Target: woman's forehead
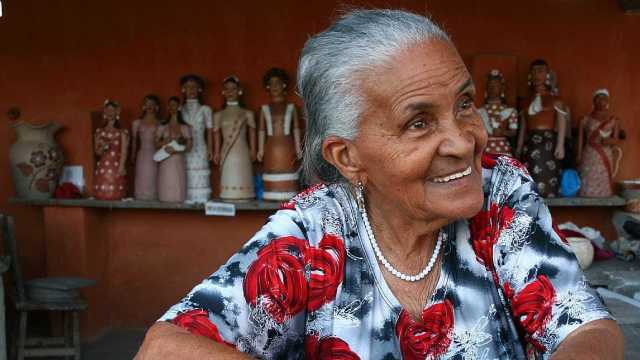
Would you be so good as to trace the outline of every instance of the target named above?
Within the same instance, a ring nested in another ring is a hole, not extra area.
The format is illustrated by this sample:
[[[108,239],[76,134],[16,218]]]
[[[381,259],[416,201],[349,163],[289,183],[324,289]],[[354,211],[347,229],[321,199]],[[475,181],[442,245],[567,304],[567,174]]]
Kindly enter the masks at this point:
[[[425,95],[431,94],[435,95],[445,92],[458,92],[460,87],[464,85],[471,79],[467,69],[457,51],[452,44],[439,40],[430,40],[412,46],[405,50],[399,52],[389,60],[381,70],[373,72],[368,80],[365,74],[364,79],[370,89],[378,95],[388,96],[395,102],[401,101],[406,97],[410,97],[418,93]]]

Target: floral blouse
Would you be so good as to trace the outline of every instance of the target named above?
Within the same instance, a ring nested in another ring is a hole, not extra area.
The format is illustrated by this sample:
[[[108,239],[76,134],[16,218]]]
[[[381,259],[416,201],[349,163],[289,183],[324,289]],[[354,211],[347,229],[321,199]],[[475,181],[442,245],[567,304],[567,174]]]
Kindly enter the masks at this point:
[[[435,291],[425,305],[420,321],[415,321],[403,308],[385,282],[353,197],[345,184],[317,185],[298,195],[270,218],[268,223],[215,273],[198,285],[180,302],[172,307],[160,320],[169,321],[194,333],[228,345],[258,358],[285,359],[503,359],[548,358],[568,334],[586,322],[612,317],[594,290],[589,287],[569,246],[555,230],[548,210],[525,169],[513,159],[505,156],[484,156],[483,172],[485,200],[482,211],[471,219],[458,221],[447,226],[448,240],[445,245],[440,277]]]

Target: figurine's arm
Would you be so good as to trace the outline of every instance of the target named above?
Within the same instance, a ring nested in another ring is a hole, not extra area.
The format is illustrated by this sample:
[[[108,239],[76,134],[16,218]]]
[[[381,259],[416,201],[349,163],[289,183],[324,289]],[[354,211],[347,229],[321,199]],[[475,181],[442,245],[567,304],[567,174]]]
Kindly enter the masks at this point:
[[[99,129],[95,132],[94,137],[94,151],[97,156],[101,156],[104,152],[104,144],[99,133]]]
[[[214,114],[213,119],[213,125],[212,129],[209,133],[213,139],[213,143],[212,160],[215,165],[219,165],[220,161],[221,139],[220,129],[221,121],[221,115],[219,112]]]
[[[576,160],[577,164],[580,164],[582,160],[582,154],[584,143],[584,125],[587,118],[583,117],[580,121],[579,123],[578,138],[578,143],[577,156]]]
[[[154,135],[154,144],[156,149],[160,149],[164,144],[164,135],[163,137],[164,126],[161,126],[156,129],[156,131]],[[166,125],[167,127],[170,125]]]
[[[608,145],[617,145],[621,142],[619,136],[620,131],[619,127],[619,123],[620,123],[617,118],[613,118],[614,123],[613,132],[611,137],[604,139],[603,140],[603,144]]]
[[[213,147],[214,145],[213,140],[213,134],[212,130],[213,126],[212,117],[212,110],[207,105],[204,111],[203,110],[206,131],[207,139],[207,160],[213,160]]]
[[[296,154],[297,158],[300,159],[302,158],[302,153],[301,132],[299,124],[299,120],[297,112],[295,105],[294,104],[293,111],[293,128],[294,142]]]
[[[566,131],[569,120],[569,112],[567,107],[561,102],[559,101],[555,103],[554,108],[556,112],[556,125],[557,137],[556,148],[554,152],[554,156],[559,160],[563,159],[565,155],[564,146]]]
[[[516,157],[520,158],[522,155],[526,135],[527,123],[527,117],[526,112],[522,112],[521,115],[521,120],[519,129],[519,133],[517,141],[516,153]]]
[[[266,126],[265,122],[264,113],[261,111],[259,122],[258,131],[258,149],[256,157],[258,162],[262,162],[264,154],[264,149],[266,138],[265,128]]]
[[[122,176],[126,175],[126,161],[128,153],[129,137],[128,132],[124,129],[121,133],[121,154],[119,168],[119,174]]]
[[[247,111],[247,115],[248,133],[250,149],[250,157],[252,162],[256,161],[256,129],[254,117],[254,113],[251,111]]]
[[[135,120],[132,125],[131,132],[131,162],[135,164],[137,152],[137,138],[139,127],[139,120]]]
[[[185,149],[184,152],[189,152],[192,148],[193,143],[192,134],[190,127],[187,126],[186,129],[186,131],[183,131],[183,137],[185,137],[186,141]],[[184,129],[181,126],[181,131]],[[181,125],[184,126],[186,125]]]

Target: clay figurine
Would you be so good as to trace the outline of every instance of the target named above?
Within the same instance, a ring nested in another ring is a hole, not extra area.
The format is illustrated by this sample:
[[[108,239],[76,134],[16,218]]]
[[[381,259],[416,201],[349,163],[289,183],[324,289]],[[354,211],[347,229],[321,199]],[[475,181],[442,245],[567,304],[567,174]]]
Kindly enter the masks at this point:
[[[154,158],[158,163],[158,200],[165,202],[184,202],[187,198],[187,174],[185,156],[192,148],[192,138],[191,127],[183,120],[181,112],[179,111],[180,101],[178,97],[170,97],[168,105],[168,117],[158,128],[155,137],[155,145],[158,150]]]
[[[622,150],[618,145],[619,119],[610,113],[609,106],[609,93],[607,89],[601,89],[594,92],[592,97],[593,105],[593,110],[581,120],[579,127],[579,143],[578,158],[581,186],[579,193],[583,197],[609,197],[613,195],[613,178],[617,173],[622,155]]]
[[[565,156],[564,142],[567,125],[569,121],[569,109],[556,94],[553,80],[548,64],[543,60],[536,60],[530,64],[529,75],[529,83],[531,95],[525,104],[523,114],[523,124],[520,128],[517,151],[520,155],[524,151],[523,160],[537,186],[539,194],[543,197],[556,197],[559,189],[560,162]]]
[[[191,74],[182,77],[180,83],[185,101],[181,110],[182,116],[184,120],[191,128],[193,145],[190,151],[185,153],[187,176],[187,202],[196,203],[204,203],[211,197],[210,168],[209,161],[212,160],[212,135],[211,131],[212,127],[212,109],[208,106],[202,104],[201,97],[204,87],[204,81],[200,76]]]
[[[132,123],[132,128],[131,132],[132,150],[131,159],[135,164],[135,178],[134,197],[138,200],[143,200],[152,201],[157,199],[157,163],[153,160],[153,156],[156,150],[155,143],[155,136],[157,129],[159,120],[160,102],[157,96],[151,94],[144,97],[141,117]]]
[[[256,126],[253,112],[244,108],[241,103],[242,89],[238,78],[232,75],[224,80],[222,94],[225,99],[223,110],[215,113],[213,119],[214,147],[213,162],[221,167],[220,198],[226,200],[247,200],[255,198],[255,194],[252,163],[256,158]]]
[[[484,105],[478,109],[489,137],[485,151],[489,153],[509,155],[513,156],[511,144],[511,138],[516,135],[518,127],[518,114],[516,109],[508,106],[506,102],[505,91],[506,86],[504,78],[502,74],[499,70],[494,69],[489,74],[487,80],[487,85]]]
[[[296,195],[298,188],[299,174],[297,160],[302,157],[301,142],[301,133],[299,121],[295,105],[286,102],[286,90],[289,79],[284,70],[272,67],[263,77],[263,84],[268,92],[270,99],[269,103],[261,107],[259,126],[258,147],[257,160],[263,163],[263,173],[264,191],[263,196],[264,200],[285,201]]]
[[[94,137],[94,152],[99,158],[95,171],[93,192],[94,197],[99,200],[119,200],[126,196],[127,191],[126,168],[126,163],[129,140],[129,132],[125,129],[120,129],[118,121],[120,117],[120,107],[117,102],[110,100],[105,100],[103,110],[104,126],[96,130]]]

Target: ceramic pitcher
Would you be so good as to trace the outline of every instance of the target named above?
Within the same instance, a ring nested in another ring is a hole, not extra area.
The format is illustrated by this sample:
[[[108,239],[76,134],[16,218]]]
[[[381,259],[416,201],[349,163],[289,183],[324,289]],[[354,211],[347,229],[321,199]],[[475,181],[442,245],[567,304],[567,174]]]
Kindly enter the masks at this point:
[[[19,198],[30,199],[46,199],[50,198],[58,182],[64,160],[62,151],[55,141],[54,136],[61,126],[52,122],[36,125],[21,121],[12,124],[17,136],[17,141],[10,147],[10,156],[11,172],[16,193]]]

